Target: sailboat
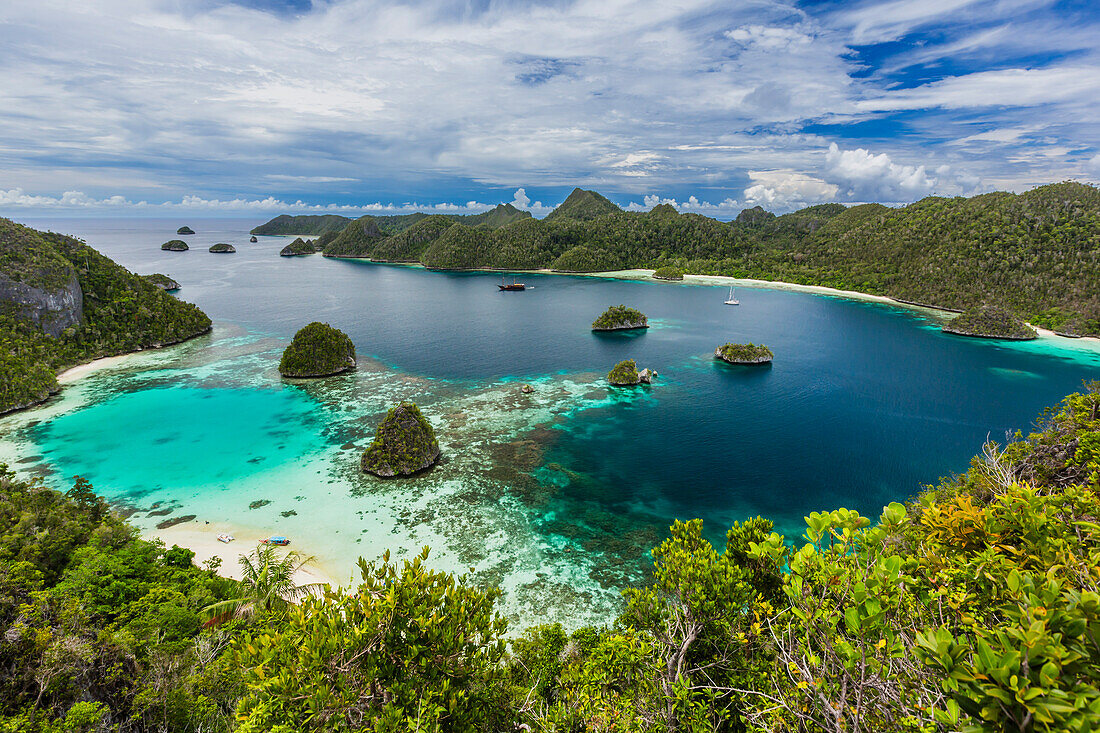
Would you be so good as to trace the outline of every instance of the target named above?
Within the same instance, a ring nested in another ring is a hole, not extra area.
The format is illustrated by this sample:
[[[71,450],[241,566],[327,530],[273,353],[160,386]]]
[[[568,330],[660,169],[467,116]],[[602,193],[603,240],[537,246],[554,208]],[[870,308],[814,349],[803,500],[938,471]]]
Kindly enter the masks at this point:
[[[497,287],[502,291],[521,291],[525,290],[525,284],[516,282],[514,277],[512,284],[506,284],[504,277],[502,275],[502,283]]]
[[[728,298],[725,302],[726,305],[735,305],[733,306],[739,305],[739,301],[735,298],[734,294],[734,290],[733,286],[731,286]]]

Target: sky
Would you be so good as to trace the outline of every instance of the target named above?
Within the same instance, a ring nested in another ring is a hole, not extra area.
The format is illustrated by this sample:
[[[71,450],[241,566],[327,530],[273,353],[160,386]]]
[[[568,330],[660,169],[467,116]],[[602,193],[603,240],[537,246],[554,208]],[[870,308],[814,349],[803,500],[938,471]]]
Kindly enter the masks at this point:
[[[906,204],[929,195],[969,195],[994,190],[1022,191],[1048,182],[1100,180],[1100,6],[1095,0],[518,0],[5,0],[0,5],[0,216],[201,214],[268,217],[279,213],[400,213],[413,210],[473,212],[507,201],[543,216],[576,186],[595,189],[628,209],[645,210],[661,202],[726,220],[754,204],[779,213],[822,202]]]

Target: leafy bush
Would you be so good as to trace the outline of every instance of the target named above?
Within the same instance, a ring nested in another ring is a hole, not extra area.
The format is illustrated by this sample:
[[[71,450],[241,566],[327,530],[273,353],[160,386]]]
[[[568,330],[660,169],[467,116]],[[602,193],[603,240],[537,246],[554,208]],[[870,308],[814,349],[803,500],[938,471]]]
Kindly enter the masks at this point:
[[[439,459],[440,451],[434,430],[415,403],[404,401],[389,410],[377,429],[374,440],[362,456],[361,464],[362,470],[378,475],[388,477],[412,474],[431,466]]]
[[[683,273],[680,269],[670,266],[666,266],[656,269],[652,276],[657,279],[668,280],[683,280]]]

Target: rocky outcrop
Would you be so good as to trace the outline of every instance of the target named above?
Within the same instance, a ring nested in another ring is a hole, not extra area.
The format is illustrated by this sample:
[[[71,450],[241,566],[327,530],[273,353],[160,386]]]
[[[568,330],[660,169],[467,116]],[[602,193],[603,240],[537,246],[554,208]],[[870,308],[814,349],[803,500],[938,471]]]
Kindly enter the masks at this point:
[[[68,277],[54,287],[21,282],[11,278],[6,274],[0,271],[0,302],[18,318],[29,321],[51,336],[56,337],[69,327],[77,325],[83,320],[83,294],[75,271],[70,270]]]
[[[942,331],[953,334],[973,337],[1009,340],[1029,340],[1037,338],[1038,334],[1024,322],[1002,308],[984,307],[958,315],[942,327]]]
[[[186,242],[179,240],[171,240],[161,245],[161,249],[165,251],[187,251],[189,248]]]
[[[233,245],[225,243],[217,243],[209,248],[209,252],[214,253],[235,253],[236,249]]]
[[[168,292],[173,292],[180,289],[181,285],[173,279],[163,274],[157,273],[141,276],[147,281],[159,288]]]
[[[317,251],[315,248],[312,240],[304,240],[298,236],[294,241],[283,248],[280,252],[280,256],[288,257],[291,256],[300,256],[313,254]]]
[[[620,387],[642,384],[650,384],[653,378],[657,376],[657,372],[648,368],[638,371],[634,360],[625,360],[618,363],[609,373],[607,378],[610,385]]]
[[[364,453],[361,460],[361,470],[382,477],[407,476],[429,468],[439,461],[441,454],[434,430],[415,403],[404,401],[389,410],[378,427],[373,443]]]
[[[285,377],[303,378],[332,376],[355,368],[356,364],[354,344],[346,334],[326,323],[313,322],[299,330],[289,346],[285,349],[280,362],[279,371]]]
[[[727,343],[715,349],[715,357],[730,364],[745,365],[760,365],[770,363],[774,357],[773,352],[767,347],[763,345]]]
[[[250,237],[250,243],[257,243],[258,241],[257,237],[254,235]]]
[[[192,235],[196,233],[190,227],[185,225],[181,227],[177,230],[177,235]]]
[[[529,384],[524,384],[521,388],[521,392],[524,394],[531,394],[535,391],[533,387]]]
[[[610,307],[592,323],[592,331],[607,331],[641,329],[649,327],[647,317],[635,309],[621,305]]]

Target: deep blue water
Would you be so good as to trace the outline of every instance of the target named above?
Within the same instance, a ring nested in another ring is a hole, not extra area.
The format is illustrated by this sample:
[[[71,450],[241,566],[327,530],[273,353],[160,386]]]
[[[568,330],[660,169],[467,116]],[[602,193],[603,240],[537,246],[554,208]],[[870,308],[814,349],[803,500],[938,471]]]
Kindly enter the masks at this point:
[[[645,530],[650,538],[674,518],[704,517],[715,537],[733,520],[756,514],[772,517],[783,529],[801,531],[801,518],[810,511],[847,506],[876,517],[884,503],[910,496],[939,477],[964,470],[985,439],[1028,428],[1041,410],[1100,374],[1100,356],[1059,349],[1048,342],[1017,345],[947,336],[929,319],[910,310],[838,298],[760,288],[739,288],[740,307],[723,306],[727,288],[525,274],[526,293],[498,293],[498,275],[433,273],[414,268],[306,257],[280,258],[275,254],[288,240],[270,237],[249,245],[246,231],[261,220],[61,221],[26,223],[78,235],[132,271],[167,273],[184,284],[177,296],[199,304],[215,321],[286,339],[309,320],[324,320],[350,334],[360,352],[408,374],[471,383],[557,374],[584,375],[594,383],[619,359],[630,358],[661,373],[653,387],[615,405],[580,411],[557,425],[535,476],[562,489],[545,509],[543,527],[549,532],[602,534]],[[646,312],[654,326],[642,334],[592,334],[588,324],[607,306],[622,303]],[[713,349],[725,341],[766,343],[777,355],[771,367],[741,369],[713,361]],[[161,252],[158,247],[184,222],[198,230],[187,253]],[[205,248],[220,240],[237,245],[237,255],[212,255]]]

